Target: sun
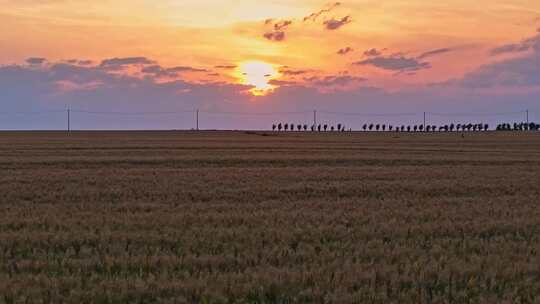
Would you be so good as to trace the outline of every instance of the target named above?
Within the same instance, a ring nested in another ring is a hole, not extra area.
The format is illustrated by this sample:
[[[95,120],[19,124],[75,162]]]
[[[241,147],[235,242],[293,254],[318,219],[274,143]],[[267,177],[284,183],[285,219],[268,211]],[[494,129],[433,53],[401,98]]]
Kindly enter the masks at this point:
[[[274,90],[276,86],[271,84],[271,80],[278,78],[280,74],[274,65],[261,61],[247,61],[240,64],[239,65],[236,73],[241,80],[242,84],[253,86],[253,88],[249,92],[255,96],[262,96],[266,95]]]

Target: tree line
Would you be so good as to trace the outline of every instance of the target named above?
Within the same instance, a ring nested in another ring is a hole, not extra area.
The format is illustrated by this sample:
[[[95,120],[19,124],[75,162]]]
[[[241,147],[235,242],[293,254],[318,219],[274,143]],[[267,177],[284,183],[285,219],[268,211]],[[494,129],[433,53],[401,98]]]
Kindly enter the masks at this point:
[[[316,131],[321,132],[325,132],[329,131],[334,132],[338,131],[339,132],[346,132],[345,125],[341,124],[337,124],[337,126],[330,125],[326,124],[313,125],[309,126],[306,124],[282,123],[272,124],[272,131],[308,131],[308,129],[314,132]],[[350,128],[349,131],[353,131]]]
[[[532,123],[533,122],[529,123],[514,123],[512,124],[508,123],[498,124],[496,130],[499,131],[539,131],[540,129],[540,124]]]
[[[367,123],[362,125],[361,130],[367,132],[379,131],[400,132],[460,132],[476,132],[489,131],[489,124],[481,123],[465,123],[438,125],[425,125],[421,124],[415,125],[396,125],[398,126],[383,124]],[[310,125],[306,124],[282,123],[276,123],[272,125],[272,131],[302,131],[323,132],[339,132],[352,131],[352,129],[346,129],[344,124],[339,123],[335,126],[327,124]],[[503,123],[497,125],[495,131],[536,131],[540,130],[540,125],[533,123]]]

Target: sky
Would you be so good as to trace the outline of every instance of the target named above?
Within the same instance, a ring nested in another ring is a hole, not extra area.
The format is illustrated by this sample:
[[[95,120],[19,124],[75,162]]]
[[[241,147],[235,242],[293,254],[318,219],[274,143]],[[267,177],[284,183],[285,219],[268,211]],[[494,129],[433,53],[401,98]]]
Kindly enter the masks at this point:
[[[525,110],[529,110],[529,119],[540,121],[540,2],[527,0],[459,0],[437,1],[415,0],[353,0],[338,2],[311,0],[284,1],[217,0],[135,0],[0,0],[0,18],[3,27],[0,39],[0,129],[61,129],[66,127],[66,109],[70,108],[71,124],[73,129],[189,129],[195,126],[197,108],[201,129],[269,129],[273,123],[313,124],[313,110],[317,110],[317,122],[359,129],[364,123],[405,124],[422,124],[424,111],[430,124],[462,123],[466,122],[494,124],[526,120]]]

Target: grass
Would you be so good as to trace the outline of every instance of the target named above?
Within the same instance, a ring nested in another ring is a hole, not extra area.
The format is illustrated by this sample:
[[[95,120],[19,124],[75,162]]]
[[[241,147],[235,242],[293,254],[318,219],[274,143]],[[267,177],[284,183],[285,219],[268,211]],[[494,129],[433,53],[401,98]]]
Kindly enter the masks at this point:
[[[239,132],[74,132],[69,135],[52,132],[0,132],[0,303],[489,303],[536,303],[540,301],[540,186],[540,134],[522,133],[443,134],[347,133],[328,134]]]

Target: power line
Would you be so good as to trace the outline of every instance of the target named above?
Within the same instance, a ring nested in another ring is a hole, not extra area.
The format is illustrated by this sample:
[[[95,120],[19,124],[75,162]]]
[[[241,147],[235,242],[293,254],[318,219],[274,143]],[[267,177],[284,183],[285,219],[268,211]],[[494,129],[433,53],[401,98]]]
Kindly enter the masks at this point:
[[[389,113],[385,114],[381,113],[361,113],[341,112],[320,111],[318,112],[321,113],[333,115],[354,116],[358,116],[389,117],[412,116],[418,116],[422,114],[420,113]]]
[[[517,115],[521,115],[527,112],[525,111],[520,111],[518,112],[509,112],[489,113],[442,113],[430,112],[426,112],[426,114],[437,116],[456,117],[474,117],[483,116],[487,117],[492,116],[500,116]]]
[[[36,111],[18,112],[0,112],[0,115],[41,115],[48,114],[65,113],[65,110],[56,110],[54,111]]]
[[[212,114],[229,115],[233,115],[252,116],[256,116],[275,115],[295,115],[313,113],[310,111],[288,112],[235,112],[215,111],[200,111],[200,113]]]
[[[134,116],[155,115],[159,116],[160,115],[173,115],[191,113],[195,113],[195,110],[178,111],[168,112],[113,112],[95,111],[75,110],[71,110],[71,112],[78,113],[90,114],[99,115],[117,115]]]

